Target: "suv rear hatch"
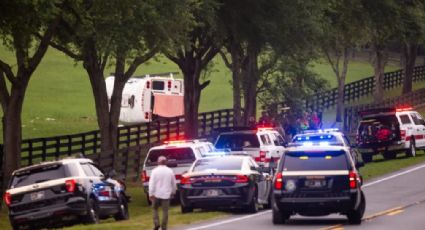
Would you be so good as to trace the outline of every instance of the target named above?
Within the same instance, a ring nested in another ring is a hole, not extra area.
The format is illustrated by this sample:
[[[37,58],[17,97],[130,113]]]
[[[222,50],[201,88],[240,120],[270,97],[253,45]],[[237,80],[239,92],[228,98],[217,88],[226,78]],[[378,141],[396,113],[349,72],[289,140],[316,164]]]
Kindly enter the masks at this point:
[[[357,143],[359,147],[379,147],[391,145],[395,142],[401,141],[400,127],[395,113],[387,113],[382,115],[370,116],[366,116],[362,118],[359,125],[357,133]]]
[[[19,214],[35,212],[41,208],[67,202],[67,197],[72,194],[67,192],[66,180],[71,176],[65,166],[59,163],[49,164],[29,168],[25,170],[17,171],[13,176],[11,181],[10,188],[8,191],[10,195],[10,210],[11,214],[16,213],[21,213]]]
[[[167,166],[171,168],[176,176],[176,180],[179,182],[183,173],[187,172],[192,164],[196,159],[192,149],[189,147],[180,147],[170,146],[163,149],[154,149],[149,152],[146,160],[143,175],[144,179],[143,180],[144,184],[148,182],[152,170],[158,165],[157,163],[158,157],[163,156],[167,158]]]
[[[215,144],[215,148],[218,149],[230,150],[233,154],[237,154],[248,155],[254,158],[256,162],[263,163],[270,159],[270,155],[269,151],[261,149],[260,145],[259,138],[255,132],[247,132],[245,133],[235,133],[221,134],[218,138]]]
[[[350,179],[350,164],[344,151],[324,151],[320,152],[306,151],[292,151],[286,153],[283,160],[280,172],[276,176],[274,184],[275,189],[281,190],[284,198],[317,198],[340,197],[344,197],[349,196],[349,191],[350,187],[349,183]]]

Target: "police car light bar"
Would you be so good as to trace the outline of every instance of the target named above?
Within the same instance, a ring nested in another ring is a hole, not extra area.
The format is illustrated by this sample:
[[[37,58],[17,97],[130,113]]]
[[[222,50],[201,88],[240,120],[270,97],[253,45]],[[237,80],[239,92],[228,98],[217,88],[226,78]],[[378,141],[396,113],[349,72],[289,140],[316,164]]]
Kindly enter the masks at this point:
[[[396,112],[410,111],[413,110],[413,107],[409,106],[404,107],[396,108]]]

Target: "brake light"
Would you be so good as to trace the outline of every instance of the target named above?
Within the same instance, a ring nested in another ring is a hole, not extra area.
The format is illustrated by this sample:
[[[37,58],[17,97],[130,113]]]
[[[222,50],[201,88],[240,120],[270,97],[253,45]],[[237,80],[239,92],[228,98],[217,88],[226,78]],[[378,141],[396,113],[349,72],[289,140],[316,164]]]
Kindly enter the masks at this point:
[[[65,187],[67,192],[71,192],[71,193],[75,191],[76,187],[76,180],[72,179],[70,180],[66,180],[65,183]]]
[[[266,156],[267,151],[260,151],[260,162],[265,162]]]
[[[12,200],[11,195],[9,192],[7,192],[5,193],[3,198],[6,205],[8,206],[10,205]]]
[[[152,82],[148,81],[146,83],[146,88],[149,89],[150,87],[150,83]]]
[[[357,188],[357,174],[355,172],[351,171],[349,173],[349,185],[350,189],[354,189]]]
[[[244,175],[237,175],[236,178],[235,182],[238,183],[248,183],[249,179],[248,176]]]
[[[149,113],[147,112],[145,112],[145,118],[146,120],[149,119]]]
[[[146,170],[143,170],[142,175],[142,182],[149,182],[149,178],[150,179],[148,175],[147,174]]]
[[[170,81],[169,80],[167,84],[168,88],[169,89],[170,89],[172,85],[172,82]]]
[[[283,186],[283,178],[282,173],[277,172],[279,173],[276,174],[276,177],[274,183],[274,188],[278,190],[281,190]]]
[[[180,182],[180,184],[185,185],[191,184],[191,178],[188,176],[182,176]]]
[[[110,197],[111,195],[111,194],[110,190],[109,190],[105,188],[97,193],[99,194],[97,195],[105,197]]]

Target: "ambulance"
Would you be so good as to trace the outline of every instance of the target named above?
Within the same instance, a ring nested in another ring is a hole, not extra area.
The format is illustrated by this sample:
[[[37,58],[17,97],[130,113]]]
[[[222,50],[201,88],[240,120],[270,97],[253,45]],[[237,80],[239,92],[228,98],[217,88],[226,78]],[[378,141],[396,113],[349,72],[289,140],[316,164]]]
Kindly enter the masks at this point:
[[[171,117],[182,116],[184,113],[184,106],[183,102],[184,92],[184,88],[183,79],[177,79],[173,77],[179,73],[171,73],[149,74],[146,75],[131,77],[126,83],[122,95],[121,108],[119,122],[125,125],[150,122],[154,117]],[[109,104],[110,102],[113,91],[115,76],[110,76],[105,79],[106,83],[107,93]]]

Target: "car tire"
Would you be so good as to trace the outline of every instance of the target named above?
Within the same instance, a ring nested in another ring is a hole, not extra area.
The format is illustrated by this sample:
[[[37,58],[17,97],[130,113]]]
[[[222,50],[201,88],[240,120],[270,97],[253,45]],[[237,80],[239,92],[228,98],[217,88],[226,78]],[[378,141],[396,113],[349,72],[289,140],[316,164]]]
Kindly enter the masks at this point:
[[[249,203],[246,208],[246,211],[249,213],[257,213],[258,211],[258,204],[257,191],[257,187],[255,187],[254,193],[252,197],[250,202]]]
[[[273,208],[272,211],[272,221],[274,225],[285,224],[288,219],[289,221],[290,215],[290,214],[282,212]]]
[[[373,154],[365,153],[360,154],[362,155],[362,159],[364,163],[367,163],[372,162],[373,156]]]
[[[270,193],[267,200],[267,203],[263,205],[263,209],[270,209],[272,205],[272,201],[271,198],[272,194]]]
[[[17,224],[11,223],[11,226],[13,230],[17,230],[21,229],[21,225]]]
[[[416,155],[416,149],[415,140],[412,138],[410,142],[410,144],[409,148],[406,153],[406,156],[409,157],[415,157]]]
[[[114,215],[114,219],[118,221],[124,220],[128,220],[129,219],[128,204],[127,199],[122,195],[120,195],[120,198],[119,209],[118,213]]]
[[[94,198],[90,198],[87,205],[87,213],[85,217],[85,223],[88,224],[98,224],[100,220],[98,210],[98,205],[95,199]]]
[[[350,211],[347,215],[348,221],[351,224],[356,225],[360,225],[362,221],[362,218],[364,214],[366,205],[366,201],[363,192],[361,192],[361,199],[359,207],[355,210]]]
[[[192,213],[193,211],[193,207],[189,206],[184,206],[186,205],[181,204],[181,212],[184,213]]]

